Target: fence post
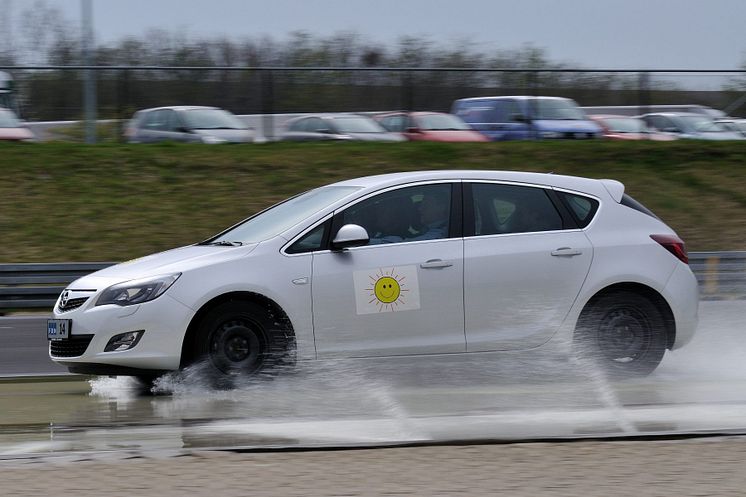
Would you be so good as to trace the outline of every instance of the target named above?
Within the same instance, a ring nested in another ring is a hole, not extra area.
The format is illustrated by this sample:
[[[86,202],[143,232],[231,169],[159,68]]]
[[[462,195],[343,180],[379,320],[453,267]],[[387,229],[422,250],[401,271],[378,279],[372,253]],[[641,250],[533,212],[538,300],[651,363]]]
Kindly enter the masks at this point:
[[[126,113],[128,108],[129,94],[129,69],[122,69],[119,73],[117,88],[117,125],[118,141],[124,143],[128,140],[124,132],[127,119]]]
[[[646,71],[644,72],[640,72],[638,76],[638,101],[639,105],[638,114],[641,115],[648,113],[650,104],[650,73]]]
[[[262,115],[262,134],[267,141],[273,141],[275,136],[274,129],[274,121],[273,117],[274,111],[274,79],[272,70],[259,70],[260,80],[261,102]]]
[[[401,96],[402,110],[407,111],[414,111],[414,92],[412,74],[410,71],[406,71],[402,76],[401,81]]]

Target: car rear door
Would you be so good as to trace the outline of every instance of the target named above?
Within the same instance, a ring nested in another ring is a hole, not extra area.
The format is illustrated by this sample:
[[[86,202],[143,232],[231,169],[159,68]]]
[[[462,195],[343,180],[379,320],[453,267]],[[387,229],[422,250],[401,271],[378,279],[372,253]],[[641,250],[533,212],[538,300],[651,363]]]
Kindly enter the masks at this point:
[[[465,213],[464,230],[464,281],[465,331],[468,351],[482,351],[524,349],[537,346],[547,341],[560,326],[575,300],[589,270],[592,258],[592,246],[582,230],[574,223],[570,214],[552,190],[534,186],[484,182],[464,183]]]

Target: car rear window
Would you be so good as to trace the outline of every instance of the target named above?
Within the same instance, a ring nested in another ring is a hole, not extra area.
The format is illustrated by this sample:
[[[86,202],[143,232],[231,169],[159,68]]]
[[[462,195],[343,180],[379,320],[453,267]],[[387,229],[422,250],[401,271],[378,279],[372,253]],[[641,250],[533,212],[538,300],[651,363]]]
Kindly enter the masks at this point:
[[[656,219],[659,219],[653,212],[638,201],[633,198],[627,194],[624,194],[620,203],[620,204],[633,209],[650,216]]]

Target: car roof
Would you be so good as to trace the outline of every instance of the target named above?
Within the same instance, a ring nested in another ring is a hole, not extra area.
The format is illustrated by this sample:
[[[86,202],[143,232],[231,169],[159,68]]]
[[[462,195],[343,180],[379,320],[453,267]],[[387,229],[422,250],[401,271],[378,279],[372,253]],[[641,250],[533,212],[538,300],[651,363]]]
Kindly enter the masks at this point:
[[[458,101],[467,101],[490,100],[499,100],[506,99],[525,100],[536,99],[559,100],[570,100],[569,98],[552,96],[540,96],[520,95],[515,96],[495,96],[473,97],[459,99]]]
[[[651,113],[643,114],[643,116],[655,116],[678,117],[686,117],[690,116],[699,117],[703,117],[707,118],[708,116],[704,114],[688,112],[655,112]]]
[[[301,116],[292,119],[291,121],[296,121],[309,118],[322,118],[331,119],[336,118],[359,117],[371,117],[361,114],[352,112],[348,113],[338,112],[340,113],[317,113],[305,114]]]
[[[555,187],[591,194],[596,196],[613,195],[608,189],[614,184],[614,189],[623,189],[623,184],[613,180],[601,180],[579,177],[545,173],[510,171],[464,170],[438,170],[432,171],[404,172],[370,176],[346,180],[333,184],[333,186],[354,186],[371,190],[375,190],[413,182],[447,180],[477,180],[500,181]]]
[[[621,115],[613,114],[593,114],[587,116],[591,119],[599,119],[597,118],[606,119],[635,119],[639,120],[640,116]]]
[[[222,110],[217,107],[207,106],[190,106],[185,105],[181,106],[166,106],[144,109],[137,111],[140,112],[148,112],[160,110],[170,110],[185,111],[192,110],[209,109],[213,109]]]

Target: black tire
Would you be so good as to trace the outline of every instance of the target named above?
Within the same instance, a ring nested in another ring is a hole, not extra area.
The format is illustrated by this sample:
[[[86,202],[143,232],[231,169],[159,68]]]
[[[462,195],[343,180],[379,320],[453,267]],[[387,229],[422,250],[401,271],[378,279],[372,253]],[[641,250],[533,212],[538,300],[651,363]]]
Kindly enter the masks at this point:
[[[215,387],[230,388],[236,377],[277,372],[281,369],[294,364],[294,339],[286,317],[277,315],[269,306],[247,301],[229,301],[212,308],[199,322],[195,337],[192,357],[194,362],[204,362]]]
[[[667,341],[665,321],[662,313],[648,298],[630,291],[620,291],[603,295],[590,303],[580,316],[574,337],[575,350],[583,358],[592,360],[608,374],[616,378],[646,376],[654,371],[664,356]]]

